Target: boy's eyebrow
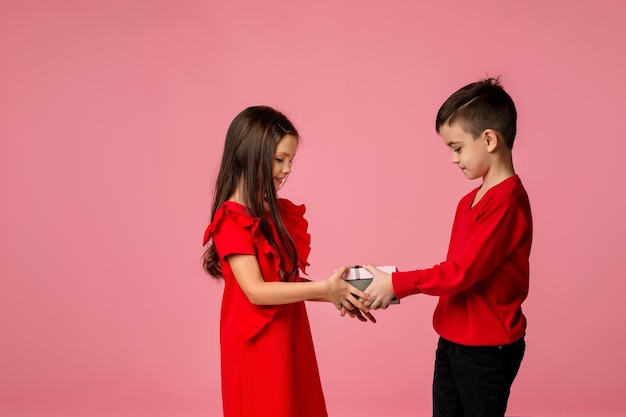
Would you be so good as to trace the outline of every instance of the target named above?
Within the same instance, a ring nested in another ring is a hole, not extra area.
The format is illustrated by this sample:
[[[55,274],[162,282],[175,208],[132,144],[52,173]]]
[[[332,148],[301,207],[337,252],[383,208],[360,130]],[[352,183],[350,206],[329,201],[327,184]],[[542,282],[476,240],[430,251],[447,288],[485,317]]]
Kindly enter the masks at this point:
[[[453,141],[445,143],[448,145],[446,146],[452,146],[460,144],[461,142],[456,141]]]

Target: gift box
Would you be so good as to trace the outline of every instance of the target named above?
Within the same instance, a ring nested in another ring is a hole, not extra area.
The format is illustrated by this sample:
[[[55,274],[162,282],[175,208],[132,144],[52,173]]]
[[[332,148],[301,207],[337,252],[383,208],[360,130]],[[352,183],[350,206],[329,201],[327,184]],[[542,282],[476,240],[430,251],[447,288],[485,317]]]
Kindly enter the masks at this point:
[[[357,265],[353,266],[350,266],[348,271],[344,278],[349,283],[362,291],[364,291],[371,283],[373,279],[372,274],[363,267],[364,266]],[[382,271],[390,274],[397,271],[397,268],[394,266],[376,266],[376,268]],[[391,300],[390,304],[398,304],[401,302],[395,297]]]

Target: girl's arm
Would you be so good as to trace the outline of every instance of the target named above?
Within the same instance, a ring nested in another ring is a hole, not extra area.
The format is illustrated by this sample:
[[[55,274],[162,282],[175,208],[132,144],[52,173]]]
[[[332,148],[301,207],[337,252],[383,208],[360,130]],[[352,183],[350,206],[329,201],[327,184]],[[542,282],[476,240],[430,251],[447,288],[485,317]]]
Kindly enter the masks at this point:
[[[331,302],[340,310],[344,307],[351,310],[355,307],[364,312],[368,312],[368,310],[359,299],[368,300],[370,296],[344,281],[343,276],[348,269],[342,267],[327,279],[319,281],[297,282],[267,282],[263,280],[257,259],[254,255],[230,255],[228,259],[231,269],[239,285],[252,304],[259,305],[279,305],[308,300],[319,300]]]

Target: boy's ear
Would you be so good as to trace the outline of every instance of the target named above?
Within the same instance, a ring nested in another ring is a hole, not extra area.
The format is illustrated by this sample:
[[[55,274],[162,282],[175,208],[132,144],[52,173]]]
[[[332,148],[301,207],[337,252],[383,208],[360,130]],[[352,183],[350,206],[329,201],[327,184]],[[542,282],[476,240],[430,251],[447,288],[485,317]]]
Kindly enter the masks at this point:
[[[485,129],[482,134],[482,138],[487,148],[488,153],[489,152],[493,152],[498,147],[500,138],[499,137],[496,131],[495,131],[491,129]]]

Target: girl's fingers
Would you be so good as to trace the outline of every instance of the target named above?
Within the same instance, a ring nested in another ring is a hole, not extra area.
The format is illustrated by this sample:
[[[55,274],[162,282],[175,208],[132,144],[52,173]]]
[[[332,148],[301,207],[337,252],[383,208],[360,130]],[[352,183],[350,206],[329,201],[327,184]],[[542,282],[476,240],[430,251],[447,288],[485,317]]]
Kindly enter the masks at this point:
[[[354,307],[352,308],[357,308],[362,311],[365,312],[369,311],[368,307],[365,305],[358,299],[352,294],[351,294],[347,297],[347,301]]]
[[[374,316],[369,312],[364,312],[366,313],[362,313],[373,323],[376,323],[376,320]],[[360,314],[360,311],[359,312]]]

